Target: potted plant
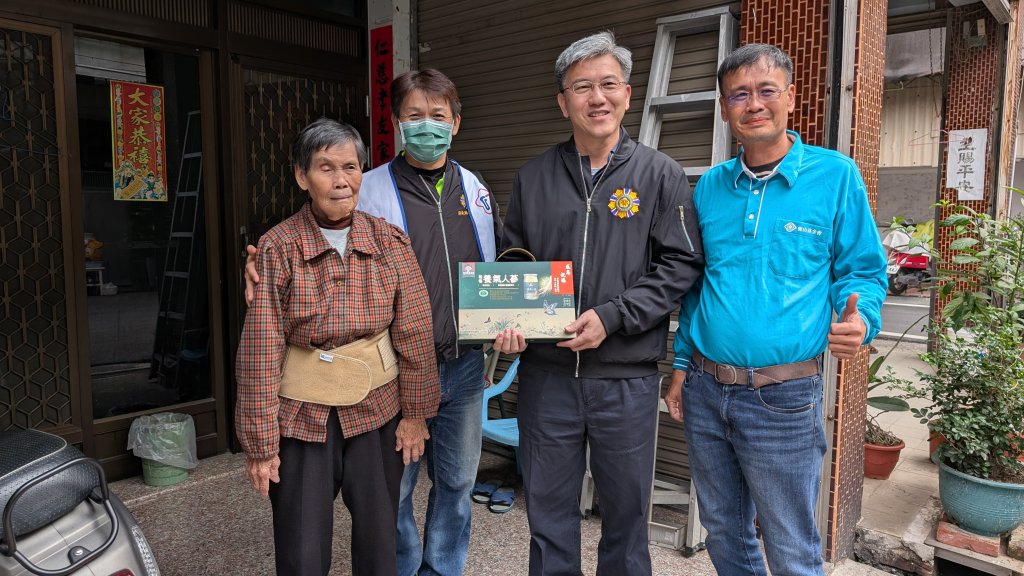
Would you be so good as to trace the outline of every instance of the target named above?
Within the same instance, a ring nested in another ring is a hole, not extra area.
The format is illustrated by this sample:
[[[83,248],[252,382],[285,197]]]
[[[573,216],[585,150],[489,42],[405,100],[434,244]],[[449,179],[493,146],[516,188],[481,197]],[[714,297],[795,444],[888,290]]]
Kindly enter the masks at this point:
[[[890,431],[883,428],[877,423],[876,418],[883,412],[908,409],[888,404],[880,406],[879,402],[886,403],[895,400],[901,400],[893,397],[868,397],[868,407],[878,409],[878,413],[873,415],[869,413],[865,428],[864,449],[864,475],[869,478],[883,480],[888,479],[898,463],[901,451],[905,448],[905,443]]]
[[[925,422],[938,416],[930,425],[932,431],[946,438],[935,455],[939,469],[940,498],[948,516],[970,531],[990,535],[1003,533],[1024,522],[1024,465],[1017,461],[1023,446],[1020,435],[1024,430],[1024,275],[1024,218],[1014,217],[999,221],[969,208],[942,203],[953,213],[942,222],[952,233],[953,269],[945,270],[940,296],[949,299],[941,318],[933,319],[929,332],[936,338],[933,350],[921,356],[931,370],[918,372],[917,382],[891,378],[884,378],[910,396],[924,399],[929,405],[912,411]]]
[[[886,366],[886,375],[879,377],[878,373],[888,357],[902,340],[902,334],[888,351],[875,359],[869,367],[868,373],[867,406],[876,412],[868,411],[865,429],[864,446],[864,473],[867,478],[887,480],[898,463],[901,451],[905,446],[905,442],[880,425],[876,419],[884,413],[906,411],[911,408],[903,397],[880,394],[871,395],[873,391],[896,380],[890,366]]]

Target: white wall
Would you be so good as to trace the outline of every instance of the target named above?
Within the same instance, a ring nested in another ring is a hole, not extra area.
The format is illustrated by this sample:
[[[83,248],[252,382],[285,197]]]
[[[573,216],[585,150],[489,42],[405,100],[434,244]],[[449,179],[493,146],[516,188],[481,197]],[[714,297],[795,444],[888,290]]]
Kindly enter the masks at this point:
[[[879,163],[879,167],[937,166],[939,161],[939,150],[942,107],[942,75],[934,75],[913,80],[904,84],[890,84],[885,86],[882,116],[882,130]]]

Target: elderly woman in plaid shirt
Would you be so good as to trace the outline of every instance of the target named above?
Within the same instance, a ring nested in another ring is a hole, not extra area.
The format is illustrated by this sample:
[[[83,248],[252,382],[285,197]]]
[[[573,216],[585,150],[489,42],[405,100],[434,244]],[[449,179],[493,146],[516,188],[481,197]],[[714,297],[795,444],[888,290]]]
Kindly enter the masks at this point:
[[[352,565],[354,575],[396,573],[396,513],[404,465],[421,457],[428,434],[425,421],[436,413],[440,397],[429,303],[419,267],[406,235],[384,221],[356,210],[366,151],[359,134],[350,126],[322,118],[301,131],[293,147],[294,174],[298,184],[311,198],[296,214],[274,227],[259,241],[257,266],[261,280],[245,321],[237,357],[236,429],[247,458],[246,471],[255,489],[272,501],[277,574],[298,575],[327,575],[331,562],[333,503],[339,491],[353,518]]]

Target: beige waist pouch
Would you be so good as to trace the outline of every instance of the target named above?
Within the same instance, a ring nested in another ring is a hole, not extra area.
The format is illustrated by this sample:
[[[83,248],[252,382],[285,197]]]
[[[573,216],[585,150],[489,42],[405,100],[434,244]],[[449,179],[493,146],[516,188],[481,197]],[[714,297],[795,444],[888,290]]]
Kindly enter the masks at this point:
[[[331,350],[308,349],[292,345],[288,345],[279,392],[280,396],[299,401],[331,406],[346,406],[356,404],[363,400],[370,391],[394,380],[399,374],[397,359],[391,343],[389,329]]]

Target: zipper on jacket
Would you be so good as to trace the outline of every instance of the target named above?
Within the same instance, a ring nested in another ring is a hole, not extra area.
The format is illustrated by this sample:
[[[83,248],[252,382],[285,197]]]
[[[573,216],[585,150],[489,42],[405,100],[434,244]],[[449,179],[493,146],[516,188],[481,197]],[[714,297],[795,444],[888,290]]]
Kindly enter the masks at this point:
[[[421,182],[423,182],[437,206],[442,238],[445,254],[446,268],[449,280],[449,288],[450,304],[453,322],[456,332],[455,359],[459,359],[458,332],[458,324],[454,299],[454,287],[451,266],[451,262],[444,223],[441,198],[436,193],[436,188],[430,186],[424,178],[420,175]]]
[[[691,253],[694,252],[694,247],[691,239],[688,233],[685,220],[685,206],[678,206],[679,217],[684,235],[686,237]]]
[[[597,181],[593,185],[589,193],[586,192],[586,177],[582,162],[582,156],[577,153],[581,177],[584,184],[584,195],[586,198],[586,212],[583,239],[583,247],[580,265],[579,278],[579,283],[580,289],[578,297],[576,314],[579,318],[583,299],[584,280],[584,276],[587,254],[589,223],[592,207],[591,203],[593,194],[595,193],[608,170],[611,159],[607,163]],[[577,350],[576,355],[576,362],[575,377],[579,378],[580,362],[580,354]]]

